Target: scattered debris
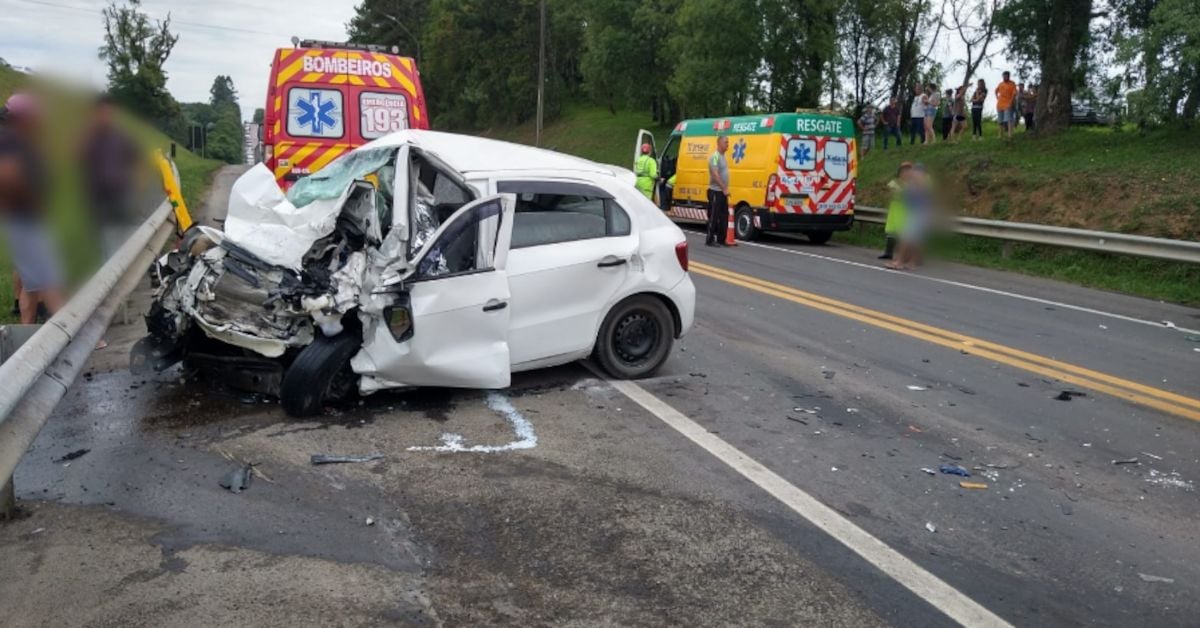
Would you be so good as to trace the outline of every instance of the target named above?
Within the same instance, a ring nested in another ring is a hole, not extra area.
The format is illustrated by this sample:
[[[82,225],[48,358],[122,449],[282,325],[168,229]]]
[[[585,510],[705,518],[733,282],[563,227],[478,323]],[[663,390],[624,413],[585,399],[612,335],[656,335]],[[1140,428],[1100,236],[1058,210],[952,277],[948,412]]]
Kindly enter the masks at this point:
[[[1133,458],[1113,460],[1111,464],[1115,465],[1136,464],[1140,464],[1138,457],[1131,457]]]
[[[1200,336],[1187,336],[1185,339],[1190,342],[1199,343],[1200,343]]]
[[[812,415],[816,415],[820,408],[818,407],[814,409],[810,409],[799,407],[795,407],[792,411],[800,412]]]
[[[40,533],[45,531],[45,527],[40,527],[30,532],[30,535],[36,535]]]
[[[930,468],[926,467],[922,467],[921,470],[922,471],[930,475],[936,475],[936,471]]]
[[[1109,328],[1105,325],[1101,324],[1099,324],[1099,328],[1103,330],[1107,330]]]
[[[375,520],[371,517],[367,517],[365,521],[365,525],[369,526],[373,526],[375,524]]]
[[[376,452],[364,455],[335,455],[315,454],[311,455],[310,460],[311,464],[316,465],[347,463],[363,463],[377,460],[381,460],[385,457],[382,453]]]
[[[925,525],[926,529],[931,533],[936,533],[937,529],[935,525],[931,522],[927,522]]]
[[[993,482],[998,483],[999,481],[999,474],[997,470],[980,467],[975,467],[974,470],[979,471],[982,476]]]
[[[1040,438],[1036,437],[1031,434],[1027,432],[1024,435],[1030,440],[1040,443],[1045,442],[1045,439]]]
[[[91,451],[90,449],[83,448],[85,449],[79,449],[66,454],[60,458],[54,461],[57,462],[66,462],[74,460],[79,458],[85,455]]]
[[[1082,447],[1088,448],[1092,447],[1092,443],[1088,442],[1084,442],[1086,443],[1082,443]]]
[[[963,457],[956,455],[944,452],[940,455],[946,458],[957,461],[961,461]]]
[[[1144,455],[1153,459],[1162,461],[1163,459],[1162,457],[1151,453],[1145,452],[1140,452],[1141,455]]]
[[[799,423],[807,426],[808,422],[802,419],[790,416],[791,415],[785,415],[785,419]]]
[[[927,390],[927,388],[922,386],[914,385],[909,385],[908,384],[907,389],[911,391],[923,391]]]
[[[1055,400],[1064,401],[1071,401],[1075,397],[1085,397],[1087,394],[1079,391],[1067,390],[1062,390],[1058,395],[1054,397]]]
[[[833,380],[836,374],[836,371],[825,370],[827,371],[823,371],[823,375],[824,379],[829,380]]]
[[[920,433],[924,431],[920,428],[910,424],[909,426],[908,424],[908,429],[913,432]]]
[[[1010,467],[1010,464],[994,463],[983,463],[982,466],[992,469],[1006,469]]]
[[[971,475],[969,471],[962,466],[942,463],[939,467],[939,471],[944,474],[958,475],[964,477],[970,477]]]
[[[832,472],[834,472],[838,471],[838,467],[834,466],[832,466],[831,469]]]
[[[860,409],[852,407],[849,407],[845,409],[847,413],[858,413]]]
[[[1189,481],[1183,479],[1178,472],[1174,472],[1166,473],[1151,469],[1145,481],[1157,486],[1163,486],[1182,489],[1189,492],[1194,490],[1194,485]]]
[[[1148,582],[1175,583],[1175,579],[1170,578],[1147,574],[1138,572],[1138,575],[1143,581]]]
[[[1168,320],[1165,320],[1161,323],[1166,327],[1172,329],[1176,329],[1177,327],[1173,322]]]
[[[224,476],[220,481],[220,486],[236,494],[242,492],[250,487],[254,473],[253,470],[253,465],[248,464],[235,470]]]
[[[1073,515],[1073,510],[1072,506],[1068,503],[1060,503],[1059,505],[1063,515],[1068,516]]]
[[[960,487],[966,489],[981,489],[986,490],[988,487],[988,485],[984,483],[972,482],[964,481],[960,481],[959,484]]]

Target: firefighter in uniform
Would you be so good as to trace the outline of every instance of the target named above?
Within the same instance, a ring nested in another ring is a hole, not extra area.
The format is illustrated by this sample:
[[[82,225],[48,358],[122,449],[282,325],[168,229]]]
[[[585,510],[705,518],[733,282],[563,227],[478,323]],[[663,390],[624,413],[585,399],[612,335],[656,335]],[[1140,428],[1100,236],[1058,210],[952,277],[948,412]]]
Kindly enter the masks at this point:
[[[725,240],[727,232],[729,181],[729,169],[725,154],[728,149],[729,141],[727,136],[718,136],[716,146],[716,150],[710,157],[708,161],[709,184],[708,189],[709,212],[706,239],[706,245],[712,246],[721,245],[730,245]]]
[[[641,147],[641,155],[636,159],[635,163],[636,187],[640,191],[649,199],[653,200],[654,187],[657,180],[657,165],[651,153],[651,145],[645,142]]]

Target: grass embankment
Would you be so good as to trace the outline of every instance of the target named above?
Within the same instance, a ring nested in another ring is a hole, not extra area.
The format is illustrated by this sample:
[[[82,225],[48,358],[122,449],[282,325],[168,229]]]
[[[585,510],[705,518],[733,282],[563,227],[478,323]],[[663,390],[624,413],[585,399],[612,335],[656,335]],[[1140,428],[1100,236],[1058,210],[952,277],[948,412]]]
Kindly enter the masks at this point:
[[[1143,134],[1130,129],[1074,128],[1055,138],[1034,139],[1018,131],[1012,143],[999,140],[997,126],[985,122],[985,140],[926,146],[907,145],[882,151],[882,136],[876,137],[876,148],[860,165],[857,203],[883,207],[888,199],[886,184],[901,161],[919,161],[928,165],[951,205],[972,216],[1194,240],[1200,232],[1200,186],[1194,185],[1196,162],[1200,157],[1200,130],[1162,129]],[[1200,304],[1200,270],[1199,266],[1033,245],[1013,245],[1005,258],[1001,241],[961,236],[938,241],[935,252],[940,258],[1186,304]],[[544,127],[542,146],[602,162],[631,167],[638,128],[652,130],[662,146],[671,128],[654,126],[649,115],[621,112],[614,115],[604,108],[575,106]],[[881,248],[883,232],[873,224],[835,235],[834,242]],[[517,127],[484,131],[483,135],[533,145],[536,129],[529,123]]]
[[[89,99],[85,93],[58,85],[37,84],[36,88],[46,93],[43,100],[47,107],[51,195],[49,203],[50,219],[67,274],[73,285],[89,277],[98,266],[100,259],[99,243],[81,191],[78,165],[73,155],[88,118]],[[179,169],[185,200],[191,208],[200,202],[215,170],[222,164],[218,161],[202,159],[180,147],[177,151],[176,164]],[[10,310],[13,302],[12,265],[5,243],[0,239],[0,322],[14,322],[18,319]],[[127,120],[128,127],[146,150],[160,149],[169,155],[170,139],[142,123]],[[29,76],[0,67],[0,103],[15,90],[34,87]],[[160,190],[161,184],[152,179],[148,184]]]

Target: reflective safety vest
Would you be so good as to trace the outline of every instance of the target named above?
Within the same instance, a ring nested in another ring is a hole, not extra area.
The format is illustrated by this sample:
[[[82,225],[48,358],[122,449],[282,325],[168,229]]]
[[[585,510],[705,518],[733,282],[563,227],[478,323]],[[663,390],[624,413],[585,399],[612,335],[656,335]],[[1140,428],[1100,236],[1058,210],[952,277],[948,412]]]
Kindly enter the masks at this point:
[[[654,184],[657,177],[657,164],[652,156],[643,154],[639,156],[635,162],[635,174],[637,177],[636,186],[638,190],[652,200]]]

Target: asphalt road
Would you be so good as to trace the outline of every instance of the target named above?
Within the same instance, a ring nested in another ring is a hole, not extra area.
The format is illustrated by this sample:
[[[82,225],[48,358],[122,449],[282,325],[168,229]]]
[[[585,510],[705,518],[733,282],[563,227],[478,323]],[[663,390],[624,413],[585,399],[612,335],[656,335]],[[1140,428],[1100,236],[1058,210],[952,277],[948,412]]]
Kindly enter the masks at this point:
[[[431,390],[376,395],[307,422],[288,421],[275,404],[172,372],[145,381],[125,371],[121,349],[142,333],[138,324],[111,329],[112,350],[99,350],[18,470],[15,483],[28,517],[0,528],[0,604],[17,625],[287,625],[301,622],[328,625],[954,625],[948,613],[974,603],[1011,625],[1193,625],[1200,614],[1199,421],[1192,418],[1200,392],[1199,311],[995,272],[933,263],[914,275],[878,271],[872,251],[783,240],[712,250],[692,233],[698,323],[657,377],[633,385],[609,383],[578,364],[522,375],[503,393]],[[219,487],[221,477],[249,461],[260,473],[247,491],[236,495]],[[312,466],[309,455],[374,453],[385,459],[361,464]],[[943,462],[968,468],[970,479],[935,472]],[[941,582],[943,592],[903,584]],[[855,552],[838,539],[865,539]],[[985,489],[961,489],[959,481],[984,483]],[[497,452],[446,451],[481,446]]]

